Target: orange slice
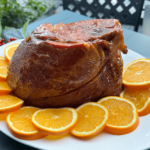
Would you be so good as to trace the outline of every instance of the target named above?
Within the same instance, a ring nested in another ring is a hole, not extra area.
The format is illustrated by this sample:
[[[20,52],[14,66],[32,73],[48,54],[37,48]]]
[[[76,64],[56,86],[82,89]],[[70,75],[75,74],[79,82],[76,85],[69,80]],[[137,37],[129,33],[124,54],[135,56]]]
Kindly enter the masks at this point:
[[[132,102],[126,99],[120,97],[114,96],[108,96],[110,97],[106,97],[99,100],[98,103],[102,104],[103,105],[107,108],[108,108],[109,112],[109,118],[104,129],[104,131],[108,133],[120,135],[122,134],[126,134],[131,132],[136,129],[139,123],[139,119],[136,107],[135,106]]]
[[[130,90],[132,89],[125,88],[123,92],[120,95],[120,96],[129,100],[133,102],[135,105],[137,109],[139,116],[144,116],[150,113],[150,89],[134,90]]]
[[[4,96],[0,96],[0,113],[6,113],[14,111],[20,108],[22,105],[24,101],[16,97],[9,95],[2,95]]]
[[[66,133],[72,130],[74,127],[77,121],[78,115],[75,109],[71,108],[62,108],[58,109],[45,109],[37,111],[33,114],[32,119],[33,124],[37,130],[38,130],[46,134],[57,135],[61,135]]]
[[[93,136],[97,134],[102,131],[105,126],[108,119],[108,111],[106,107],[97,103],[93,102],[89,102],[79,106],[76,110],[78,111],[78,115],[79,115],[77,123],[73,130],[72,129],[71,134],[75,135],[75,136],[84,138]]]
[[[0,67],[8,67],[8,62],[4,57],[0,57]]]
[[[0,121],[5,121],[7,116],[9,113],[4,113],[0,114]]]
[[[0,79],[6,79],[7,75],[7,70],[8,72],[7,66],[8,68],[8,62],[4,57],[0,57]]]
[[[11,90],[7,83],[4,81],[0,81],[0,95],[7,95],[11,93]]]
[[[42,138],[46,136],[45,134],[41,133],[34,128],[32,124],[31,118],[34,112],[40,109],[33,107],[22,107],[22,108],[16,111],[11,113],[8,115],[6,120],[9,128],[8,128],[11,133],[16,137],[20,139],[29,140],[33,140]]]
[[[17,48],[20,44],[13,44],[8,46],[7,46],[4,51],[5,57],[8,61],[10,61],[12,56],[13,56],[13,55]]]
[[[6,79],[8,70],[7,67],[0,67],[0,78],[2,79]]]
[[[145,58],[141,59],[138,59],[128,64],[125,68],[123,72],[123,84],[127,87],[133,89],[131,88],[138,89],[149,88],[150,86],[150,59],[146,59]]]
[[[0,60],[1,58],[5,59],[5,57],[0,56]]]

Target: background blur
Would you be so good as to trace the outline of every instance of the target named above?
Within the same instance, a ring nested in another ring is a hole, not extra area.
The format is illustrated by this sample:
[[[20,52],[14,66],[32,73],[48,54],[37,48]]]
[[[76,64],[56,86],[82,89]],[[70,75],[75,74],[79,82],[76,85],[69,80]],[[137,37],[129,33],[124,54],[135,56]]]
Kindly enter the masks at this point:
[[[28,20],[31,22],[29,23],[34,22],[43,19],[56,13],[58,13],[62,11],[63,9],[63,4],[62,0],[0,0],[0,21],[3,29],[7,28],[8,27],[22,28],[25,22]],[[144,16],[144,10],[146,5],[150,5],[150,0],[146,0],[144,1],[143,10],[141,14],[141,20]],[[133,26],[123,25],[123,27],[128,29],[133,30]],[[141,32],[142,30],[142,22],[138,29],[138,32]],[[89,17],[90,17],[90,13],[86,15]],[[91,0],[86,0],[90,3]],[[126,2],[130,1],[131,0],[126,0]],[[118,1],[116,0],[110,0],[113,1]],[[76,13],[81,13],[77,11]],[[105,0],[101,0],[99,1],[103,1]],[[80,1],[82,0],[78,0]]]

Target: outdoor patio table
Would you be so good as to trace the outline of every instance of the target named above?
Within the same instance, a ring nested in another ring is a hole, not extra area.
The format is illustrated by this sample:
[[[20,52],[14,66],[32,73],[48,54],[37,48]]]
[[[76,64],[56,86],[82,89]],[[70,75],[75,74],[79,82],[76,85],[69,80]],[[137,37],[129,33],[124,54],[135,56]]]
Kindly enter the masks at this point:
[[[138,53],[147,58],[150,58],[150,36],[148,36],[132,31],[126,29],[125,28],[123,32],[124,36],[125,44],[126,44],[128,48]],[[28,25],[27,32],[29,31],[33,31],[36,27],[44,23],[50,23],[53,25],[61,22],[63,23],[67,23],[79,21],[83,20],[92,19],[85,16],[71,12],[67,10],[65,10],[61,12],[52,16],[46,18],[39,21],[34,22]],[[0,150],[36,150],[36,149],[25,145],[18,142],[8,137],[0,131]],[[21,28],[20,31],[22,30]]]

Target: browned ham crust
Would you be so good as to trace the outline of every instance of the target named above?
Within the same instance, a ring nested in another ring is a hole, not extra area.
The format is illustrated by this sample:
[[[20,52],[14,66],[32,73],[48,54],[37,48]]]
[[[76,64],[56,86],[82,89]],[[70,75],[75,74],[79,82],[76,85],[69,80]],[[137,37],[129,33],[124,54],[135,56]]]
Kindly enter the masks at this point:
[[[48,23],[42,25],[38,27],[31,33],[30,37],[22,42],[14,54],[9,64],[9,68],[7,80],[8,85],[10,86],[14,94],[25,100],[25,104],[44,108],[47,107],[61,107],[66,106],[75,107],[83,103],[90,101],[96,101],[102,97],[112,95],[119,95],[122,88],[122,81],[123,61],[120,52],[127,53],[127,49],[125,45],[121,26],[118,20],[112,19],[107,19],[105,20],[99,19],[97,20],[91,20],[83,21],[67,24],[60,23],[54,26]]]

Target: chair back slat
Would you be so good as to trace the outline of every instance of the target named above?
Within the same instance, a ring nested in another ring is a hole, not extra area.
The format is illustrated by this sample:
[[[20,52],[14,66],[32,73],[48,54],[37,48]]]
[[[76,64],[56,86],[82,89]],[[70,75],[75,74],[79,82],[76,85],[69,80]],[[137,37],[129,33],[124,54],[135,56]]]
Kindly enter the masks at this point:
[[[134,26],[134,30],[137,31],[140,23],[140,18],[144,0],[63,0],[63,8],[78,13],[85,15],[92,18],[98,19],[100,18],[105,19],[109,19],[113,18],[117,19],[123,24],[132,25]]]

